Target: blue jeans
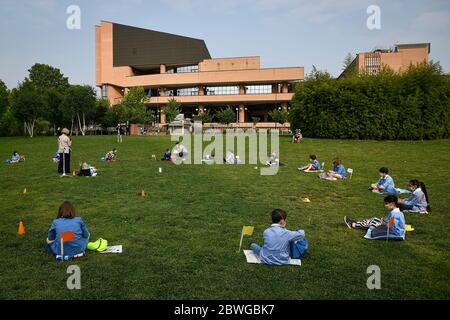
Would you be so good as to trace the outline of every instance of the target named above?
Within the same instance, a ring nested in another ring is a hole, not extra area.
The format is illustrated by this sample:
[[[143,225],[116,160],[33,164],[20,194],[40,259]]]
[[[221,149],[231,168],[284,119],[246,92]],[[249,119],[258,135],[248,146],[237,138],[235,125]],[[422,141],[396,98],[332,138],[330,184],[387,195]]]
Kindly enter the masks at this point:
[[[413,210],[414,208],[414,206],[412,205],[401,204],[400,207],[400,208],[402,211],[405,210]]]
[[[261,248],[258,244],[254,243],[252,243],[250,247],[251,250],[259,257],[261,249]]]

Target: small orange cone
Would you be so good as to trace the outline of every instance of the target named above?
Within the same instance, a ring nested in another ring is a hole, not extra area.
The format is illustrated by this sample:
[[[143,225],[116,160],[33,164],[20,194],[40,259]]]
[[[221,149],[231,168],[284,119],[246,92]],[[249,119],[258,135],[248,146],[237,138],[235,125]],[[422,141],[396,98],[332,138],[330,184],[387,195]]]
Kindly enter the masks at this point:
[[[145,197],[145,193],[143,189],[142,189],[140,193],[140,195],[143,199]]]
[[[76,176],[76,171],[74,170],[72,174],[72,176]]]
[[[19,223],[18,231],[18,235],[24,235],[25,233],[25,229],[22,219]]]
[[[22,192],[24,194],[28,193],[27,192],[27,188],[24,188]]]

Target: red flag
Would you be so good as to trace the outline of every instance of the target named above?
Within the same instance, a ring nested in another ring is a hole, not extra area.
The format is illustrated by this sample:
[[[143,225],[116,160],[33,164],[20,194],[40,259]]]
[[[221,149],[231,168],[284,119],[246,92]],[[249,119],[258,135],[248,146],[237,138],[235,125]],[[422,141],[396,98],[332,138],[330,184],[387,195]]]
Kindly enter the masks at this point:
[[[63,241],[64,242],[74,241],[75,239],[75,233],[71,231],[67,231],[69,232],[62,232],[61,234],[61,238]]]
[[[393,225],[395,220],[394,216],[392,216],[387,222],[388,225]]]

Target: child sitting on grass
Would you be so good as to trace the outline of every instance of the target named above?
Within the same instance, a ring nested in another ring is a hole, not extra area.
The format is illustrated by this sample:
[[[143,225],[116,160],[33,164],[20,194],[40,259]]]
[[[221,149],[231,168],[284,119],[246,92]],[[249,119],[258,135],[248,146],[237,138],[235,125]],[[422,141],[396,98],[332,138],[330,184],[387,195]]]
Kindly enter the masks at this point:
[[[11,164],[25,161],[25,157],[20,155],[17,151],[14,151],[12,155],[11,159],[5,160],[5,163],[9,163]]]
[[[263,264],[282,265],[288,264],[290,256],[290,245],[291,243],[305,238],[305,234],[304,230],[290,231],[285,228],[287,217],[287,213],[281,209],[274,209],[271,214],[271,218],[273,223],[269,228],[264,231],[263,235],[264,243],[262,247],[257,244],[253,243],[250,248],[260,259]]]
[[[335,158],[333,161],[333,165],[332,170],[329,171],[325,173],[320,173],[319,176],[321,179],[332,180],[343,180],[347,178],[347,172],[345,168],[342,164],[342,162],[339,158]]]
[[[89,239],[90,234],[82,219],[78,217],[75,217],[75,208],[69,201],[65,201],[59,206],[57,217],[53,222],[48,232],[47,243],[47,250],[54,254],[57,260],[69,260],[79,258],[85,256],[85,252]],[[64,232],[73,232],[75,235],[73,241],[64,242],[64,256],[61,255],[61,234]]]
[[[368,188],[374,192],[393,194],[397,194],[399,193],[395,186],[394,182],[392,178],[389,174],[389,172],[388,168],[384,167],[383,167],[379,169],[379,173],[381,177],[377,183],[373,184]]]
[[[406,226],[405,219],[403,213],[400,211],[397,197],[393,195],[390,195],[384,198],[385,206],[389,211],[389,212],[385,218],[378,218],[376,217],[360,221],[357,221],[345,216],[344,221],[348,228],[355,229],[361,228],[368,230],[364,238],[369,239],[383,239],[390,238],[402,240],[405,238]]]
[[[169,149],[166,149],[166,152],[164,154],[162,159],[160,160],[163,161],[170,161],[171,159],[171,153]]]
[[[410,188],[413,192],[411,197],[404,199],[399,199],[400,209],[405,212],[428,214],[429,211],[431,211],[431,207],[429,205],[429,200],[426,188],[424,183],[416,179],[410,181]]]
[[[80,171],[78,172],[78,176],[86,176],[88,177],[93,176],[97,176],[97,170],[96,168],[91,166],[85,162],[83,162],[80,166]]]
[[[321,170],[321,166],[318,160],[317,159],[316,155],[313,154],[309,156],[309,159],[310,163],[306,165],[299,168],[298,169],[298,170],[306,172],[313,172]]]
[[[114,149],[106,154],[103,160],[109,162],[117,161],[116,160],[117,150],[115,147]]]

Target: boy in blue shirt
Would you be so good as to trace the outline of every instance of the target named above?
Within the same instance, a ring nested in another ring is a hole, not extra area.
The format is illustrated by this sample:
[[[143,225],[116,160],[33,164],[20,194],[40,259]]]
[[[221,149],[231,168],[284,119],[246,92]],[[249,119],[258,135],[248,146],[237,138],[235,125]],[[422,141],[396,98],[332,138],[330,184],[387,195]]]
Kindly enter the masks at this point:
[[[276,209],[272,211],[271,216],[273,224],[269,228],[264,231],[263,235],[264,243],[262,247],[257,244],[253,243],[250,248],[260,259],[262,263],[274,265],[284,265],[289,263],[290,244],[295,241],[304,239],[305,235],[304,230],[290,231],[285,228],[286,224],[287,214],[283,209]]]
[[[171,153],[169,149],[166,149],[166,152],[164,154],[162,159],[160,160],[163,161],[170,161],[171,159]]]
[[[313,154],[309,156],[309,158],[310,164],[306,165],[302,167],[298,168],[301,171],[308,172],[313,171],[317,171],[321,170],[321,166],[318,160],[317,159],[316,155]]]
[[[394,182],[392,178],[389,174],[389,172],[388,168],[384,167],[383,167],[378,170],[380,171],[379,172],[381,177],[376,184],[372,184],[369,190],[371,190],[374,192],[386,193],[391,194],[397,194],[399,193],[395,187],[395,186]]]
[[[360,221],[356,221],[346,216],[344,217],[344,221],[348,228],[353,229],[363,228],[364,229],[368,229],[364,238],[369,239],[387,239],[385,238],[393,239],[404,240],[406,231],[406,224],[404,216],[399,208],[398,197],[391,195],[384,198],[385,206],[389,211],[386,217],[381,219],[376,217]]]

